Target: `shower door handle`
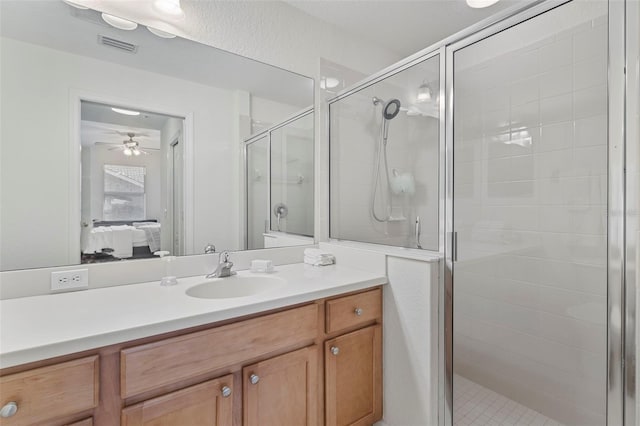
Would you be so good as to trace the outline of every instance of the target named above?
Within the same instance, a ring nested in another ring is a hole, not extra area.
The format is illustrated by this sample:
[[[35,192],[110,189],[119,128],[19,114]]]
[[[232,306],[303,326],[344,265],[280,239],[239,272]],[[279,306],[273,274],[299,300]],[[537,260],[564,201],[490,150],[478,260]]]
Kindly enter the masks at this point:
[[[420,244],[421,234],[421,229],[420,216],[416,216],[415,229],[415,234],[416,246],[418,249],[422,249],[421,242]]]
[[[452,261],[455,262],[458,260],[458,249],[457,232],[452,232]]]

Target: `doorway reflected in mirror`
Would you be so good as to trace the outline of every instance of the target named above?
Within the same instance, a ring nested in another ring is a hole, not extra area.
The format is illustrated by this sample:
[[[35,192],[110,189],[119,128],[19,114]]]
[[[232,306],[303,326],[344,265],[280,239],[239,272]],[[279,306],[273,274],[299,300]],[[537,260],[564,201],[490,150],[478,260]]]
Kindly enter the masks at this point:
[[[184,118],[138,110],[130,106],[102,104],[83,100],[81,104],[81,251],[81,263],[92,263],[156,257],[155,253],[162,251],[174,255],[184,255],[183,174],[184,167],[183,142]]]

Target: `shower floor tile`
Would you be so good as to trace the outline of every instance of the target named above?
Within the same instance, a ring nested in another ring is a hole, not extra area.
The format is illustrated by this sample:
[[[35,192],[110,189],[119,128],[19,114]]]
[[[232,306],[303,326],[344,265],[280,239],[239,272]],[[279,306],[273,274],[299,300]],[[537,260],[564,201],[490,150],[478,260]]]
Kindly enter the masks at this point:
[[[454,375],[454,399],[453,422],[454,426],[563,426],[562,424],[504,396],[482,386],[459,375]]]

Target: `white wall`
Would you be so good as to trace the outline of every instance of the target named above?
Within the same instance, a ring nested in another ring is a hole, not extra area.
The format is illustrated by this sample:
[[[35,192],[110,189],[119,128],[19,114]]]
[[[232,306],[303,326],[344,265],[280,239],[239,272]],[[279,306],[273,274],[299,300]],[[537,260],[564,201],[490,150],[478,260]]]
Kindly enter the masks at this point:
[[[385,366],[383,376],[383,382],[385,386],[384,411],[383,422],[389,426],[412,425],[437,425],[438,379],[438,301],[439,263],[387,255],[387,272],[389,283],[384,292],[384,328],[383,333]]]
[[[252,125],[251,134],[257,134],[267,129],[300,112],[301,108],[294,106],[285,104],[256,96],[251,96],[250,103]]]
[[[71,264],[80,262],[78,258],[69,258],[68,252],[73,243],[68,236],[77,223],[70,223],[70,207],[74,189],[70,188],[69,175],[75,164],[69,164],[70,96],[72,91],[121,99],[125,105],[158,112],[193,114],[193,134],[195,139],[193,173],[201,177],[194,184],[194,217],[189,219],[193,221],[195,230],[194,247],[198,252],[210,241],[221,247],[236,247],[236,229],[226,225],[229,217],[237,217],[239,212],[229,187],[216,183],[227,182],[235,172],[233,159],[238,158],[239,148],[233,137],[233,97],[231,92],[176,79],[3,38],[0,42],[1,60],[1,89],[4,103],[13,107],[2,109],[2,149],[1,186],[2,194],[1,219],[2,236],[0,258],[2,270]],[[216,224],[226,224],[216,229]]]

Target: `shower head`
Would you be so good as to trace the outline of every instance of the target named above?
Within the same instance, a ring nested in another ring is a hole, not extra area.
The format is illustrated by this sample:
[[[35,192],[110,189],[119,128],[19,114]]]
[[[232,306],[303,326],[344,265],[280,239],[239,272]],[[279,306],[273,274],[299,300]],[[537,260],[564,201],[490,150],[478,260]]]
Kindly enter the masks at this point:
[[[372,99],[373,104],[377,106],[377,105],[382,104],[383,106],[383,116],[386,120],[390,120],[396,117],[400,110],[401,104],[398,99],[392,99],[386,102],[382,99],[375,96]]]
[[[390,120],[396,117],[400,111],[401,104],[399,100],[397,99],[392,99],[384,104],[383,112],[383,116],[386,120]]]

